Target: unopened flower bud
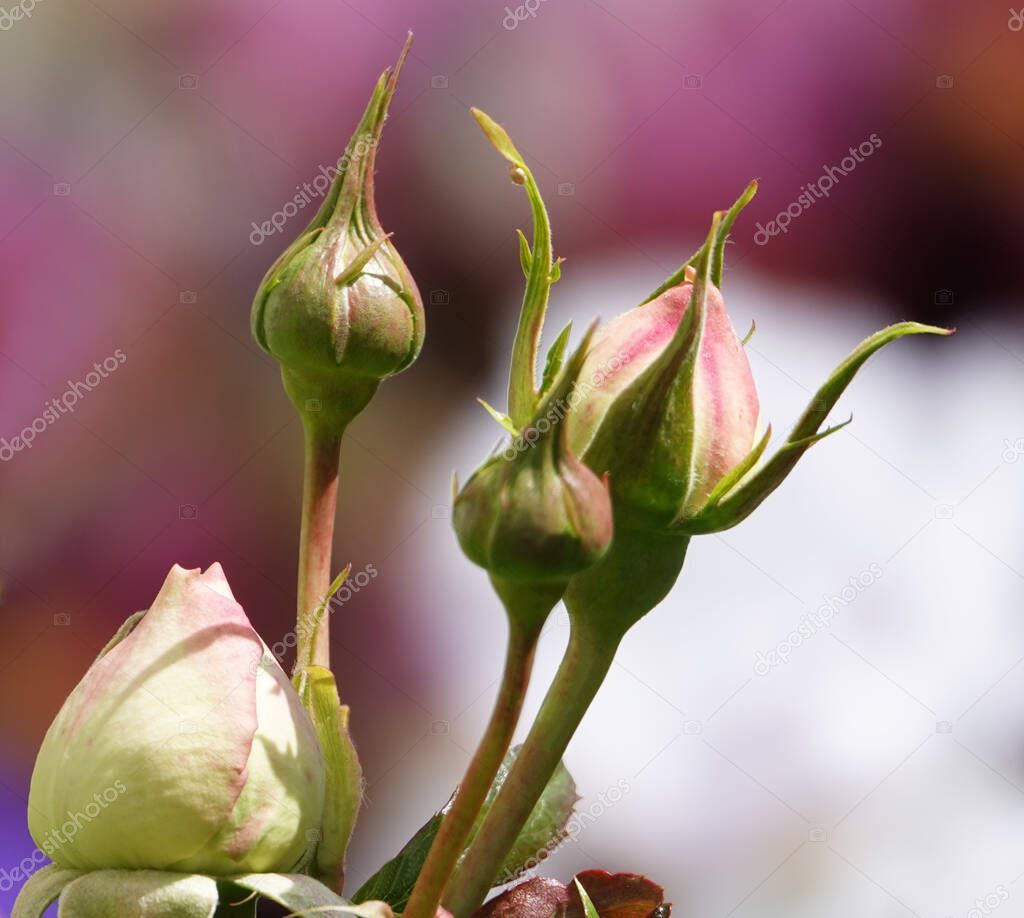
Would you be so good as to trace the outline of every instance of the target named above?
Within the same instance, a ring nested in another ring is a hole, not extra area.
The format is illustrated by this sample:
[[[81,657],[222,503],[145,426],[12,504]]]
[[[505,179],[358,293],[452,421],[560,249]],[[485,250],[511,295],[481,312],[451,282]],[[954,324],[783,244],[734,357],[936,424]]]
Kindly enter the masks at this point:
[[[700,317],[681,329],[684,317],[693,307],[694,283],[689,280],[665,291],[653,301],[621,315],[599,331],[582,372],[582,378],[596,380],[595,388],[568,420],[572,445],[594,468],[610,472],[617,508],[621,506],[620,524],[661,530],[700,510],[717,484],[744,459],[754,445],[759,413],[758,398],[747,357],[733,329],[720,291],[714,285],[707,285],[702,332],[695,327]]]
[[[150,609],[133,625],[123,629],[73,690],[46,734],[33,772],[29,800],[29,827],[35,842],[60,866],[82,870],[147,869],[227,875],[295,869],[315,842],[322,819],[325,775],[317,734],[292,685],[233,597],[219,564],[203,573],[174,566]]]
[[[280,362],[286,390],[300,411],[316,410],[334,416],[344,426],[367,404],[382,379],[400,372],[416,359],[424,339],[424,316],[421,298],[413,278],[378,219],[374,198],[374,165],[377,147],[401,67],[409,48],[408,40],[396,67],[383,72],[360,123],[346,149],[324,203],[310,225],[272,265],[261,284],[252,308],[252,331],[259,345]]]
[[[454,502],[454,525],[461,546],[468,557],[499,580],[564,581],[596,561],[606,552],[612,536],[611,507],[606,484],[569,450],[563,420],[574,397],[574,385],[590,340],[589,334],[541,403],[531,423],[513,439],[509,447],[488,459],[466,484]]]
[[[731,324],[718,286],[725,240],[734,219],[756,190],[754,183],[727,214],[716,214],[706,243],[690,263],[645,302],[608,324],[596,337],[581,376],[594,383],[568,417],[571,447],[596,471],[610,473],[617,528],[688,535],[718,531],[735,525],[752,512],[787,476],[801,455],[814,443],[840,428],[820,429],[832,407],[868,357],[887,343],[908,334],[950,334],[950,330],[908,322],[890,326],[862,342],[827,380],[774,456],[761,461],[771,435],[770,427],[759,437],[759,404],[748,360]]]

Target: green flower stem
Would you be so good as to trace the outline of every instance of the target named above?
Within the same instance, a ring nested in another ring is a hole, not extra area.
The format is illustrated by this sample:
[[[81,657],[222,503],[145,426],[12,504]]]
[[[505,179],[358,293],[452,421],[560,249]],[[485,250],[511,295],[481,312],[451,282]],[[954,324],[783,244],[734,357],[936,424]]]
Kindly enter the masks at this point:
[[[314,412],[302,412],[305,440],[305,466],[299,556],[297,626],[297,660],[311,659],[314,664],[330,668],[329,635],[329,616],[325,614],[316,628],[316,614],[328,592],[331,582],[332,547],[336,511],[341,442],[344,427],[320,418]]]
[[[453,881],[443,904],[456,918],[466,918],[480,905],[493,885],[501,865],[551,777],[611,666],[617,645],[608,643],[603,634],[594,633],[584,618],[574,616],[567,651],[534,724],[504,784]]]
[[[689,540],[674,535],[619,529],[605,558],[571,579],[564,599],[572,622],[569,642],[562,662],[534,724],[492,806],[450,884],[443,904],[456,918],[466,918],[483,902],[514,842],[551,777],[608,672],[623,635],[666,596],[680,573]]]
[[[494,584],[508,611],[509,637],[505,666],[497,700],[484,734],[432,845],[402,918],[434,918],[443,893],[457,863],[464,851],[471,832],[508,749],[521,712],[532,669],[537,643],[544,623],[563,592],[564,584],[550,589],[501,582],[495,579]]]

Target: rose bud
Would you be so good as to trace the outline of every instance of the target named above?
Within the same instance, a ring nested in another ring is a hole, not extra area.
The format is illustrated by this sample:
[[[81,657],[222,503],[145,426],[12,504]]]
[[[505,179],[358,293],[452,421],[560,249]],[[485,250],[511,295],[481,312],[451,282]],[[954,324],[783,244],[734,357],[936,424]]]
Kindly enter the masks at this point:
[[[563,582],[601,558],[612,539],[612,522],[607,483],[592,472],[569,448],[563,418],[581,395],[575,384],[593,333],[592,329],[541,402],[531,423],[513,439],[509,447],[487,460],[472,476],[454,501],[454,525],[461,547],[469,559],[488,570],[494,580]]]
[[[690,535],[727,529],[744,519],[779,485],[808,447],[840,427],[818,432],[829,412],[867,357],[890,341],[910,333],[951,334],[949,330],[907,322],[884,329],[862,343],[832,374],[774,457],[758,465],[770,438],[770,428],[759,437],[759,403],[748,359],[733,329],[720,290],[721,253],[729,227],[756,187],[752,185],[728,214],[716,214],[708,239],[698,254],[652,298],[609,323],[596,337],[581,374],[591,384],[585,397],[568,416],[571,447],[596,471],[610,473],[617,528]]]
[[[394,70],[388,69],[381,76],[363,116],[339,163],[336,176],[318,213],[306,229],[272,265],[261,284],[252,307],[252,331],[259,345],[280,362],[286,390],[300,412],[314,410],[332,416],[343,427],[366,406],[382,379],[400,372],[416,360],[424,339],[424,316],[421,298],[413,278],[378,219],[374,196],[374,161],[386,115],[411,39],[410,35]]]
[[[68,697],[44,738],[31,780],[28,826],[35,841],[59,866],[84,870],[120,868],[235,875],[249,872],[288,871],[303,862],[318,838],[324,800],[324,766],[315,730],[292,685],[233,597],[219,563],[204,572],[173,567],[149,610],[128,620]]]

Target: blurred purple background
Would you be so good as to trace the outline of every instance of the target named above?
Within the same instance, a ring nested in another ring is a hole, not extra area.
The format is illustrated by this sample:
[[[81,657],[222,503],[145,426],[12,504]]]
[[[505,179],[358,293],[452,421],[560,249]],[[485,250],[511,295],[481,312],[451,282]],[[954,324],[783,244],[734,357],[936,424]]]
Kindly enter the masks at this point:
[[[649,872],[688,915],[962,915],[1001,884],[1013,895],[1024,866],[1020,692],[979,723],[976,743],[950,725],[1012,689],[1024,651],[1021,580],[1021,240],[1024,233],[1024,17],[998,2],[800,0],[679,3],[573,0],[406,2],[11,0],[0,24],[0,223],[4,303],[0,325],[0,447],[118,350],[126,359],[22,451],[0,462],[0,868],[10,869],[34,847],[23,824],[28,780],[38,742],[61,702],[118,623],[151,600],[171,564],[221,563],[257,628],[270,644],[291,627],[300,484],[300,432],[273,365],[249,338],[249,302],[265,268],[310,218],[312,204],[264,239],[255,231],[341,153],[378,73],[395,59],[407,28],[417,34],[378,157],[378,206],[427,301],[428,337],[420,362],[383,389],[345,443],[336,564],[374,565],[380,575],[336,617],[331,640],[370,786],[350,870],[358,884],[442,803],[464,768],[491,700],[505,639],[501,614],[479,571],[460,558],[447,519],[450,470],[470,471],[499,435],[473,402],[477,394],[499,403],[521,280],[513,231],[529,219],[525,201],[467,112],[475,104],[506,125],[534,168],[552,214],[556,252],[567,259],[551,319],[609,317],[633,305],[690,254],[711,216],[758,176],[762,191],[741,219],[728,254],[725,290],[740,331],[759,319],[751,353],[766,410],[781,432],[834,362],[873,327],[904,317],[959,325],[952,342],[911,341],[876,359],[850,395],[858,423],[813,454],[759,516],[734,533],[699,541],[674,596],[640,628],[569,758],[586,796],[628,778],[635,790],[550,865],[561,876],[589,866]],[[818,596],[889,554],[902,566],[858,604],[863,616],[803,653],[810,671],[752,688],[754,652],[783,638]],[[897,801],[859,825],[852,812],[922,746],[952,734],[963,761],[916,777]],[[873,134],[877,147],[774,237],[755,234]],[[976,820],[971,841],[935,842],[964,812],[934,814],[959,793]],[[549,633],[531,711],[564,640],[564,620]],[[726,720],[734,696],[749,703],[717,739],[708,727]],[[696,734],[707,758],[679,751]],[[891,721],[907,703],[912,725]]]

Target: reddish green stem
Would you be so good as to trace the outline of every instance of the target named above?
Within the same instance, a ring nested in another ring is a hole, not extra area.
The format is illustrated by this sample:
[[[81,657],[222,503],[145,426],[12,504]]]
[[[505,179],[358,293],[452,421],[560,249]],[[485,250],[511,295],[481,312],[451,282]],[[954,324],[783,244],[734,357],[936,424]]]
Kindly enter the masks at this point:
[[[317,611],[325,599],[331,582],[332,548],[336,508],[342,432],[336,424],[324,423],[313,413],[304,413],[302,417],[305,437],[305,466],[299,556],[297,615],[297,648],[299,660],[311,659],[314,664],[330,668],[329,633],[329,616],[323,615],[318,628],[314,627]]]
[[[496,881],[502,864],[551,777],[611,666],[617,642],[610,643],[604,635],[592,633],[583,619],[574,618],[568,649],[535,722],[490,810],[452,882],[443,904],[457,918],[468,916],[480,905]]]
[[[463,851],[500,766],[509,748],[521,711],[529,681],[538,640],[545,620],[562,593],[561,587],[555,591],[520,587],[495,581],[494,585],[505,602],[509,615],[509,638],[504,671],[496,703],[484,734],[429,852],[402,918],[434,918],[446,886]]]

